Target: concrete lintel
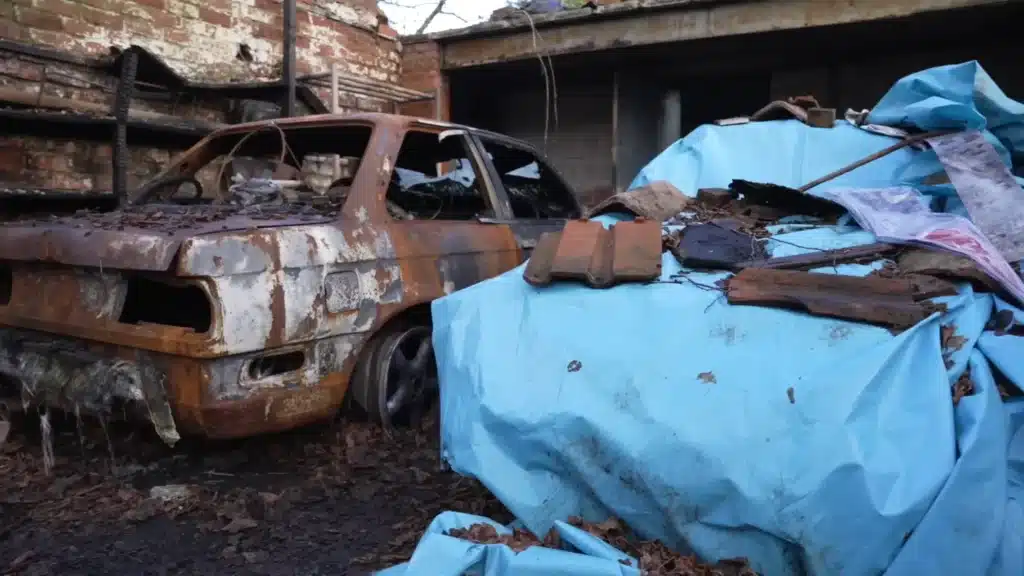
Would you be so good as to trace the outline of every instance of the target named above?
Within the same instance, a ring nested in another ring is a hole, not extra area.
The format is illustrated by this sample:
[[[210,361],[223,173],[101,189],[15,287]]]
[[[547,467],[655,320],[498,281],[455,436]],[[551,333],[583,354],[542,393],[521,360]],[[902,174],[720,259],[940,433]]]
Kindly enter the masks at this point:
[[[922,13],[985,5],[1006,4],[1015,0],[744,0],[739,2],[685,5],[677,9],[654,12],[635,11],[614,19],[575,19],[560,26],[538,27],[536,40],[530,30],[499,33],[482,37],[442,38],[442,68],[448,70],[536,57],[538,49],[551,55],[556,55],[774,31],[862,22],[911,16]]]

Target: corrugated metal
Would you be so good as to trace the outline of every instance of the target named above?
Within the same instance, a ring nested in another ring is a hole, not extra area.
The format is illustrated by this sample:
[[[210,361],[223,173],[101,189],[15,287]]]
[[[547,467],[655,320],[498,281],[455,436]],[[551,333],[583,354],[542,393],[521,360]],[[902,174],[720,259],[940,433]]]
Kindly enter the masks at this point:
[[[558,122],[556,126],[554,114],[550,115],[548,136],[546,146],[544,135],[544,113],[545,95],[543,87],[515,90],[505,95],[500,111],[501,132],[525,140],[546,151],[547,158],[563,175],[574,189],[582,193],[595,189],[611,189],[612,183],[612,87],[610,82],[604,86],[558,85]]]

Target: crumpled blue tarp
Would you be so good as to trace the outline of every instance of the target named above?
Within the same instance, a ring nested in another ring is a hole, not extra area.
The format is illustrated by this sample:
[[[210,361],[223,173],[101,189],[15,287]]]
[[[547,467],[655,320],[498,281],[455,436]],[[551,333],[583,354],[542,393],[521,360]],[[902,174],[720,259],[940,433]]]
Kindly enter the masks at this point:
[[[441,381],[443,455],[457,472],[479,478],[529,530],[541,534],[573,514],[597,521],[616,515],[642,535],[713,560],[745,555],[763,575],[951,574],[1009,576],[1024,575],[1024,400],[1002,400],[996,382],[1010,389],[1024,384],[1024,339],[984,330],[995,309],[1010,309],[1022,320],[1024,312],[964,284],[958,296],[941,299],[949,309],[896,336],[882,328],[777,309],[728,305],[714,283],[727,275],[686,271],[666,253],[660,283],[595,290],[567,283],[536,290],[522,281],[522,267],[433,303],[434,341]],[[701,187],[721,187],[735,178],[797,186],[890,144],[892,140],[842,124],[831,130],[808,128],[792,121],[697,129],[643,169],[635,184],[664,178],[689,195]],[[410,564],[393,569],[404,576],[437,576],[472,566],[487,576],[511,574],[594,574],[583,554],[533,552],[529,570],[518,557],[436,535],[438,526],[420,544]],[[895,85],[880,109],[899,103],[913,122],[925,122],[930,101],[944,118],[971,118],[972,109],[996,126],[1000,108],[956,96],[976,91],[978,75],[954,74],[958,66],[923,71]],[[845,187],[911,184],[940,169],[933,153],[908,150],[859,169],[832,184]],[[857,228],[824,225],[776,234],[767,246],[773,257],[869,243],[874,236]],[[969,366],[976,392],[953,406],[951,386]],[[953,326],[964,342],[955,349],[942,349],[941,326]],[[873,266],[843,265],[818,272],[863,275]],[[915,100],[905,93],[924,84],[935,89]],[[462,517],[437,522],[470,522]]]

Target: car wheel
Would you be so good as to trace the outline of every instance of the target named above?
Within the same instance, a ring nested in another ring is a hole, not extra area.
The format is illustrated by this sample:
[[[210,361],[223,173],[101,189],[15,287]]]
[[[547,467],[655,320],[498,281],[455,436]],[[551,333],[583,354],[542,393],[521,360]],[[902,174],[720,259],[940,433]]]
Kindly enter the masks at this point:
[[[430,327],[421,325],[397,327],[375,337],[354,376],[353,387],[353,399],[372,419],[388,429],[398,425],[414,423],[422,415],[429,404],[435,398],[438,386],[438,379],[432,344]]]

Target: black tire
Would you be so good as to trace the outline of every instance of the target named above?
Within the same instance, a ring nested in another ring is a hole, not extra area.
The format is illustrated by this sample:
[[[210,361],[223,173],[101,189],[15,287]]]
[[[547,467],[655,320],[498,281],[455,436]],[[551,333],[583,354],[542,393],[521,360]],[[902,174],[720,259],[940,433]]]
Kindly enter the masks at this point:
[[[372,338],[353,374],[350,395],[353,401],[374,421],[389,429],[399,425],[416,423],[436,397],[437,387],[437,372],[432,347],[430,326],[419,323],[400,323],[387,327]]]

